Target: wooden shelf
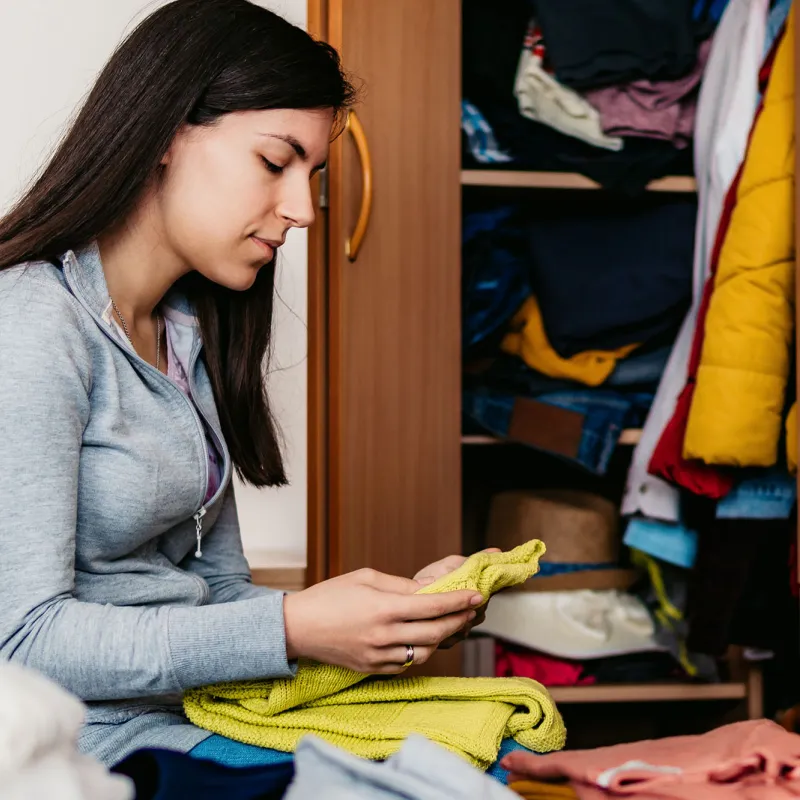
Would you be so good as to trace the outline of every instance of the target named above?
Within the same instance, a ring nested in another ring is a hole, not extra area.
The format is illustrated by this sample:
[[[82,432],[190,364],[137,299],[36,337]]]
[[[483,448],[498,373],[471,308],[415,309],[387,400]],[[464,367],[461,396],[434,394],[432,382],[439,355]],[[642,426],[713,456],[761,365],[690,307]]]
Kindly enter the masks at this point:
[[[741,700],[748,696],[748,688],[746,683],[697,684],[681,683],[652,684],[610,684],[589,686],[555,687],[549,690],[556,704],[622,703],[643,702],[704,701]]]
[[[460,437],[462,445],[504,445],[513,444],[514,442],[496,437],[483,435],[468,435]],[[622,431],[619,439],[618,444],[624,446],[634,446],[638,444],[641,438],[642,433],[641,429],[627,429]]]
[[[603,188],[600,184],[578,173],[517,171],[506,170],[461,170],[461,186],[474,186],[542,189],[597,190]],[[675,193],[692,193],[696,191],[696,182],[692,176],[669,176],[651,182],[647,187],[647,191]]]
[[[255,567],[251,569],[253,584],[263,586],[276,590],[287,591],[299,591],[306,588],[306,568],[298,566],[286,566],[282,567]]]

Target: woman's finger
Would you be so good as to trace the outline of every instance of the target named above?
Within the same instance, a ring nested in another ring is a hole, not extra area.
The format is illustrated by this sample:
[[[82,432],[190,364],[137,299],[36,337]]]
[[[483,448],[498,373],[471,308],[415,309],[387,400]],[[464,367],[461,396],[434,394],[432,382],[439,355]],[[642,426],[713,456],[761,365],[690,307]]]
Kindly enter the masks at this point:
[[[402,672],[407,668],[404,666],[407,656],[407,651],[405,646],[398,646],[391,648],[386,648],[385,653],[385,660],[377,669],[377,674],[396,674]],[[419,645],[414,645],[414,658],[413,665],[420,665],[426,663],[437,648]]]
[[[419,586],[416,581],[403,577],[391,575],[370,569],[362,569],[353,574],[363,583],[381,592],[409,595],[419,591]]]
[[[395,619],[400,622],[404,622],[416,620],[431,620],[474,609],[483,603],[483,597],[478,593],[471,590],[462,590],[458,591],[439,593],[425,595],[419,594],[406,597],[398,597],[393,607],[396,614]]]
[[[417,573],[414,579],[420,584],[424,586],[429,585],[440,578],[452,572],[461,566],[467,559],[462,556],[455,555],[447,557],[424,568]]]
[[[470,611],[454,614],[431,621],[418,621],[396,625],[390,629],[392,639],[402,644],[416,644],[435,647],[449,637],[460,631],[475,618],[475,612]]]

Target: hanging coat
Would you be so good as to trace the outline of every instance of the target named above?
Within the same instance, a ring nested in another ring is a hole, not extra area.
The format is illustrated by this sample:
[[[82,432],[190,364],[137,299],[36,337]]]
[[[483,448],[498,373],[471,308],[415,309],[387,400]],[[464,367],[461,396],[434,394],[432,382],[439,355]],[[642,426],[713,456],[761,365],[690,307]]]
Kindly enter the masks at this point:
[[[735,202],[722,243],[705,325],[705,334],[683,448],[685,458],[701,460],[707,464],[747,467],[775,465],[778,456],[794,342],[795,288],[794,174],[795,170],[794,33],[793,9],[774,59],[761,110],[755,124],[736,191]]]

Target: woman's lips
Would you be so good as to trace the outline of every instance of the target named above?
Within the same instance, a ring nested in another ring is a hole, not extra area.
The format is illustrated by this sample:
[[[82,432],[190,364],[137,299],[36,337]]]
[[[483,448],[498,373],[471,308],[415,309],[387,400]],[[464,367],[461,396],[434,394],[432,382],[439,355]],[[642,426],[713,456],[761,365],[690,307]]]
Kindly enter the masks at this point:
[[[255,236],[249,237],[264,251],[269,258],[273,257],[276,247],[276,246],[260,238]]]

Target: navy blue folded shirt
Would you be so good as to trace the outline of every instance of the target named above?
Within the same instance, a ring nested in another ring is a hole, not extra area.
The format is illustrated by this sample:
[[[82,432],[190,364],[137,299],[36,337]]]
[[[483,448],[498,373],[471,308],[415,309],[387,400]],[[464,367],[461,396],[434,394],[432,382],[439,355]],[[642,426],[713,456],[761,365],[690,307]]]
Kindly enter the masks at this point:
[[[113,768],[113,772],[126,775],[134,781],[137,800],[245,800],[277,800],[283,796],[294,775],[294,761],[254,767],[229,767],[210,761],[195,758],[188,754],[160,749],[144,749],[134,753]]]
[[[695,198],[687,197],[650,202],[628,199],[570,213],[554,203],[537,207],[528,222],[530,284],[541,308],[544,326],[551,345],[563,358],[589,350],[611,350],[634,343],[645,344],[678,328],[691,302],[694,232],[697,209]]]

